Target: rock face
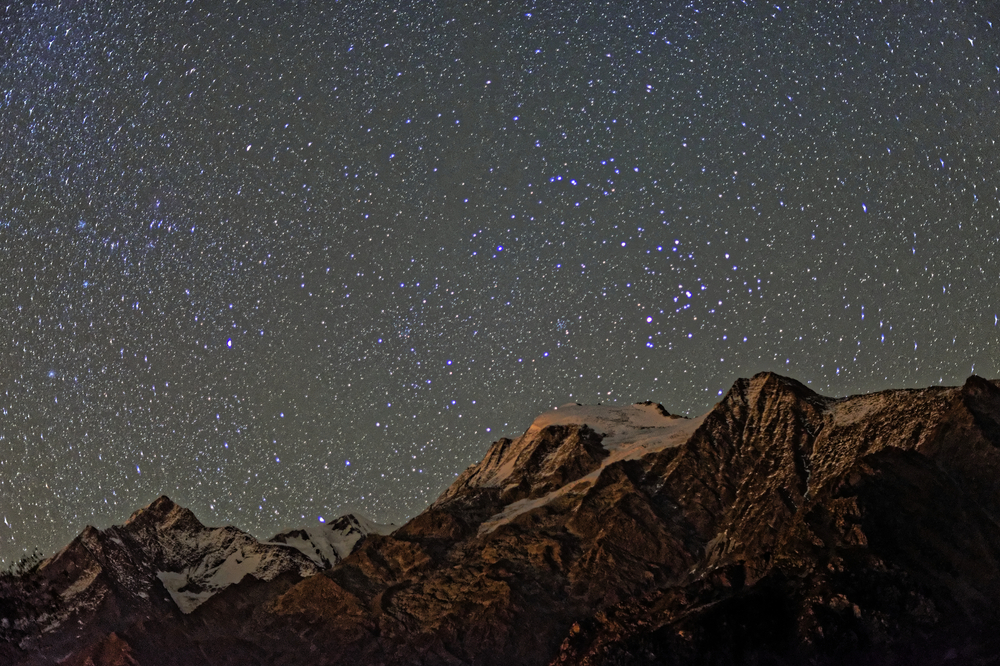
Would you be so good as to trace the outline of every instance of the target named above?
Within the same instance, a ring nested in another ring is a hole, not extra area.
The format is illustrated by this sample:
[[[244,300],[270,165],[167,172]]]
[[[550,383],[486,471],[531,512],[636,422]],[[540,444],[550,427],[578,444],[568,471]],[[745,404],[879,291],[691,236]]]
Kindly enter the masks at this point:
[[[349,515],[327,526],[284,532],[263,543],[233,527],[207,528],[192,513],[164,496],[134,513],[125,524],[101,531],[89,526],[58,554],[41,563],[36,572],[16,580],[0,580],[0,629],[10,648],[12,643],[38,657],[55,655],[60,649],[74,649],[69,636],[82,630],[104,636],[98,644],[82,652],[94,663],[132,663],[136,659],[126,640],[113,631],[138,620],[168,622],[194,611],[213,596],[245,579],[267,582],[287,573],[297,580],[316,574],[340,561],[364,535],[381,527]]]
[[[42,613],[10,635],[0,659],[15,663],[133,663],[152,666],[192,663],[429,664],[888,664],[993,663],[1000,649],[996,628],[1000,599],[1000,387],[974,376],[961,387],[894,391],[837,399],[820,396],[794,380],[767,373],[737,382],[716,408],[695,420],[672,416],[655,403],[616,407],[567,405],[539,417],[519,439],[500,439],[429,508],[392,534],[368,533],[342,562],[311,576],[304,570],[247,578],[211,597],[189,614],[149,612],[141,619],[124,610],[81,628],[65,620],[48,631]],[[54,569],[65,553],[96,538],[85,533],[38,572],[0,591],[0,614],[20,607],[49,608],[110,576],[82,556]],[[166,604],[164,590],[150,584],[149,601]]]

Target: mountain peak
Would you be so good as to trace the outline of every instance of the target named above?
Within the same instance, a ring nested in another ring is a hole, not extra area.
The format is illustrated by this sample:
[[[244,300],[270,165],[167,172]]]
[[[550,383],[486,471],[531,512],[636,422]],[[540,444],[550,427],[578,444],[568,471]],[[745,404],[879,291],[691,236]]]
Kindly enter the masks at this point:
[[[564,490],[572,487],[579,492],[595,483],[606,467],[627,460],[635,460],[654,452],[677,446],[686,441],[702,422],[702,418],[690,419],[670,414],[660,403],[648,401],[627,405],[585,405],[569,403],[540,414],[517,440],[501,439],[494,443],[482,461],[464,472],[433,506],[437,506],[479,489],[494,488],[498,490],[502,510],[497,510],[492,518],[482,524],[481,529],[491,530],[528,511],[551,502],[562,501]]]
[[[635,403],[633,406],[637,408],[647,408],[657,413],[661,416],[668,417],[672,416],[661,403],[646,400],[641,402]]]
[[[167,495],[163,495],[146,506],[134,512],[124,524],[137,527],[144,526],[155,526],[161,529],[174,528],[194,529],[205,528],[192,511],[175,503]]]
[[[395,525],[382,525],[353,514],[345,514],[339,518],[323,525],[289,529],[275,535],[264,544],[281,544],[297,549],[323,570],[336,564],[351,554],[360,541],[369,534],[387,534],[395,529]]]
[[[662,662],[680,666],[740,663],[985,663],[999,653],[1000,581],[1000,386],[973,375],[962,386],[891,390],[838,398],[821,396],[796,380],[771,372],[737,380],[723,400],[697,419],[675,416],[653,401],[624,405],[563,405],[537,416],[517,439],[500,439],[431,506],[398,530],[363,539],[367,521],[352,517],[281,533],[263,544],[233,528],[162,529],[183,522],[186,510],[163,497],[141,510],[124,527],[85,531],[52,566],[42,567],[31,584],[71,608],[80,622],[42,602],[33,616],[0,588],[0,631],[19,623],[15,638],[36,654],[0,651],[0,661],[32,665],[74,655],[82,660],[104,641],[144,666],[181,666],[196,658],[215,664],[306,662],[322,655],[359,666],[458,663],[601,666]],[[163,588],[174,598],[173,615],[152,616],[141,595],[164,597]]]
[[[747,382],[747,386],[753,391],[770,391],[787,392],[800,399],[811,401],[816,399],[827,401],[832,399],[821,396],[816,392],[796,379],[770,371],[765,371],[756,374],[748,380],[737,380],[734,387],[742,382]]]

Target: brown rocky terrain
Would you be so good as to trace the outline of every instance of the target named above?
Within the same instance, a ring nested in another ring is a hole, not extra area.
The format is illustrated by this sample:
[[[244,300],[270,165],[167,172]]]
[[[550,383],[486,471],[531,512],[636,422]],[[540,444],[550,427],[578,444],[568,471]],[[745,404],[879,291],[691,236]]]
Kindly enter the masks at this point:
[[[147,666],[182,664],[886,664],[997,663],[1000,655],[996,629],[1000,600],[1000,387],[974,375],[961,387],[898,390],[837,399],[820,396],[794,380],[766,373],[738,381],[720,403],[697,420],[672,416],[655,403],[613,408],[567,405],[541,416],[516,440],[500,439],[429,508],[392,534],[370,533],[343,561],[317,574],[286,568],[268,581],[249,574],[185,614],[152,582],[148,604],[130,605],[113,593],[69,616],[58,609],[81,575],[55,557],[27,576],[0,581],[3,663],[141,664]],[[76,541],[90,549],[87,532]]]

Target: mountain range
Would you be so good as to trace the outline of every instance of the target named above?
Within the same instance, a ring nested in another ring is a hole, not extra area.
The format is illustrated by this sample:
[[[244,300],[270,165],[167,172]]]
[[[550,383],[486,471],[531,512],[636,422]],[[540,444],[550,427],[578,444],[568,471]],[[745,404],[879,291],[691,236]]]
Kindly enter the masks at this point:
[[[64,549],[25,574],[0,576],[0,664],[77,666],[223,664],[629,665],[636,664],[889,664],[998,663],[1000,655],[1000,384],[973,375],[960,387],[895,390],[842,398],[823,397],[791,378],[764,373],[738,381],[714,408],[695,419],[674,415],[658,404],[562,406],[539,416],[519,438],[498,440],[428,508],[401,527],[378,525],[354,516],[260,541],[233,527],[209,528],[164,496],[137,512],[123,525],[101,530],[88,527]]]

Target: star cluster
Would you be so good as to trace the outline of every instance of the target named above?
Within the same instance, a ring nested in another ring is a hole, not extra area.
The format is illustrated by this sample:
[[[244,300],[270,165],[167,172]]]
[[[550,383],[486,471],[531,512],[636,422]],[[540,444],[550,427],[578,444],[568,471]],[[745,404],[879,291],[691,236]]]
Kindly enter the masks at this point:
[[[0,16],[0,562],[63,545],[88,523],[106,527],[164,492],[211,524],[235,524],[265,538],[279,529],[355,510],[397,524],[425,507],[497,437],[517,435],[537,413],[564,402],[660,401],[674,413],[704,412],[738,377],[775,369],[830,395],[963,381],[968,374],[999,375],[997,302],[1000,104],[1000,13],[991,3],[919,0],[911,3],[593,2],[108,2],[10,3]]]

